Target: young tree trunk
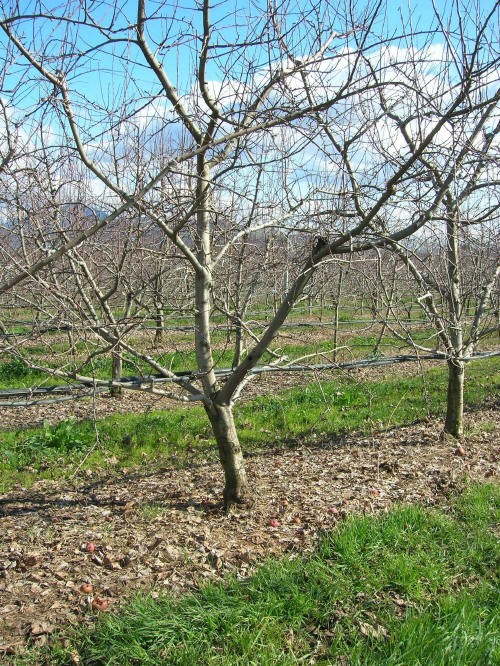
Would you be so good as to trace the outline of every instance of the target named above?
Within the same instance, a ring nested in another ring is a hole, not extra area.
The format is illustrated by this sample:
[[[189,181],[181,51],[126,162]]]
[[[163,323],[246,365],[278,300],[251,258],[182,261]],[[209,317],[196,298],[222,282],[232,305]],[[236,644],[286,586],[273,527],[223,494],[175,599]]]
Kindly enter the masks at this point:
[[[234,355],[233,353],[232,367],[234,368],[238,366],[241,360],[243,351],[243,343],[244,339],[243,334],[243,328],[240,320],[236,322],[236,323],[234,328],[235,332]]]
[[[213,404],[206,409],[218,447],[220,461],[224,470],[225,480],[223,495],[225,511],[229,511],[233,505],[243,503],[248,497],[248,485],[243,456],[234,421],[232,406]]]
[[[324,311],[325,307],[325,294],[323,290],[322,290],[320,294],[320,306],[319,321],[322,322],[323,320]]]
[[[447,207],[451,213],[447,221],[446,233],[447,241],[447,269],[449,286],[448,305],[450,326],[449,327],[449,335],[454,353],[448,362],[448,377],[447,410],[444,432],[458,438],[463,434],[463,399],[465,364],[454,356],[463,355],[463,333],[461,317],[462,291],[460,269],[459,236],[458,220],[453,211],[453,203],[448,195],[446,201]]]
[[[464,391],[465,367],[465,363],[456,359],[451,359],[448,363],[448,379],[447,402],[447,410],[444,431],[456,438],[460,438],[463,434],[463,413]]]
[[[120,381],[122,376],[122,358],[119,350],[112,351],[112,381]],[[122,395],[122,389],[119,387],[113,387],[109,390],[112,397],[118,397]]]
[[[344,272],[342,265],[340,265],[336,293],[332,295],[333,300],[334,312],[334,327],[333,350],[333,362],[337,362],[337,356],[339,321],[340,303],[342,295]]]
[[[155,303],[155,327],[154,346],[161,344],[163,337],[163,332],[165,323],[164,320],[163,308],[161,303]]]
[[[334,297],[333,309],[334,311],[334,317],[333,340],[333,362],[335,363],[337,360],[338,336],[339,320],[339,301]]]
[[[392,279],[390,289],[387,293],[386,289],[382,289],[385,294],[387,302],[387,306],[385,310],[384,318],[382,324],[378,337],[373,350],[373,355],[378,355],[387,327],[387,323],[391,313],[396,283],[396,268],[394,264]],[[379,264],[378,272],[381,285],[383,279],[382,268]]]

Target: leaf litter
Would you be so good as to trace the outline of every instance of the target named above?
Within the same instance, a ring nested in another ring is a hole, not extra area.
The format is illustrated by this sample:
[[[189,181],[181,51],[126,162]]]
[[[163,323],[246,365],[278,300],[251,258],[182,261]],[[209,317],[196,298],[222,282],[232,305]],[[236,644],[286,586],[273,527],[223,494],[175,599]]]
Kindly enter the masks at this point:
[[[465,455],[457,455],[455,444],[440,439],[441,422],[436,419],[367,436],[348,435],[338,438],[318,438],[286,448],[276,448],[247,457],[247,469],[255,504],[224,515],[221,504],[222,474],[218,464],[204,464],[185,469],[121,469],[111,475],[92,471],[85,480],[39,481],[28,489],[19,486],[0,497],[0,654],[21,652],[26,644],[44,645],[55,630],[95,619],[98,614],[119,608],[138,589],[156,596],[165,591],[178,594],[195,589],[206,579],[219,579],[229,573],[246,578],[263,559],[285,554],[295,557],[313,550],[321,534],[333,528],[351,512],[374,513],[387,511],[396,503],[418,503],[429,506],[446,504],[451,493],[461,488],[466,479],[496,479],[500,439],[500,416],[493,407],[465,415],[471,433],[463,444]],[[360,627],[361,633],[383,635],[384,628],[366,624]]]

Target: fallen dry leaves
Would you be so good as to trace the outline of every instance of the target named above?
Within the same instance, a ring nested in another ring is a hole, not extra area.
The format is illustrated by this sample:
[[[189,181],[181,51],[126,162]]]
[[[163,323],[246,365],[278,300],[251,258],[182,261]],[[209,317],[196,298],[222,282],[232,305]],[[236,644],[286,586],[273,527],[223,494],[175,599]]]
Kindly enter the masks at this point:
[[[312,550],[320,533],[335,526],[349,512],[381,512],[398,502],[417,502],[429,505],[446,502],[449,492],[459,487],[466,476],[473,479],[494,478],[497,470],[500,416],[493,408],[466,415],[475,432],[463,444],[465,455],[455,455],[456,445],[439,440],[440,422],[433,421],[380,433],[370,437],[348,436],[340,439],[309,442],[293,449],[275,449],[247,458],[248,474],[256,499],[251,508],[224,515],[218,500],[222,493],[220,468],[216,465],[206,465],[184,470],[123,470],[111,478],[95,474],[86,482],[41,481],[28,490],[20,487],[0,497],[0,650],[13,653],[27,643],[43,645],[56,628],[92,619],[97,614],[115,609],[137,589],[148,589],[154,596],[165,590],[177,593],[196,588],[200,581],[222,577],[227,572],[247,577],[253,566],[267,557],[287,553],[293,555]],[[382,632],[382,627],[360,627],[361,632]]]

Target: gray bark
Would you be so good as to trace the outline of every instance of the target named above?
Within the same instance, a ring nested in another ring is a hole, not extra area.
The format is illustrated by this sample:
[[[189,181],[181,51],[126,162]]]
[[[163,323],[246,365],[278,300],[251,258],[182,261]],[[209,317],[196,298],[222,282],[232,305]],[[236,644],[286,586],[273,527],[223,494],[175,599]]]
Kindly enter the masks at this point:
[[[195,342],[198,367],[203,372],[202,381],[205,397],[205,407],[217,443],[220,461],[224,471],[225,481],[223,495],[225,511],[229,511],[234,504],[242,503],[248,490],[248,486],[243,457],[235,425],[230,400],[225,404],[217,403],[218,386],[215,373],[210,334],[211,292],[211,278],[209,270],[211,266],[211,247],[209,201],[210,169],[204,157],[199,156],[197,166],[197,198],[199,205],[197,212],[197,257],[199,264],[206,270],[197,270],[195,278],[195,301],[196,305],[195,320]]]
[[[112,381],[120,382],[122,373],[122,358],[119,350],[114,350],[112,353]],[[118,397],[122,395],[122,389],[119,387],[113,387],[109,390],[112,397]]]
[[[464,396],[465,362],[453,359],[448,362],[448,379],[447,402],[447,409],[444,432],[456,438],[460,438],[463,434],[463,418]]]
[[[207,412],[218,447],[219,458],[224,471],[225,481],[223,495],[225,511],[229,511],[233,505],[242,503],[247,499],[248,491],[248,483],[245,469],[244,460],[235,425],[231,406],[214,404],[210,407],[206,407]]]
[[[157,303],[155,306],[155,326],[154,347],[162,343],[163,337],[163,332],[165,324],[163,311],[161,303]]]

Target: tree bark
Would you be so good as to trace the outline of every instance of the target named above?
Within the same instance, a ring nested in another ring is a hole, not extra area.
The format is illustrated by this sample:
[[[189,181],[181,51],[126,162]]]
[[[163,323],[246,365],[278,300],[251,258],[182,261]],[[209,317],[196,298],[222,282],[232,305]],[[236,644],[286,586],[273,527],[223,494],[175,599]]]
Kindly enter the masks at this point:
[[[210,169],[203,154],[197,159],[197,199],[199,207],[196,213],[197,227],[197,258],[201,267],[206,270],[196,270],[195,275],[195,343],[198,368],[203,374],[201,380],[204,392],[208,399],[204,404],[217,443],[220,461],[224,471],[225,483],[223,494],[224,506],[227,513],[233,505],[243,502],[248,491],[248,485],[243,456],[234,421],[230,399],[219,404],[215,398],[219,388],[214,370],[215,366],[210,335],[211,293],[212,284],[211,279],[212,268],[210,226]]]
[[[396,268],[394,265],[391,285],[388,294],[384,288],[382,293],[385,293],[387,304],[381,328],[373,350],[373,355],[378,355],[387,327],[387,322],[390,316],[393,305],[393,301],[396,284]],[[380,283],[383,284],[382,267],[380,263],[378,267],[378,272]]]
[[[444,432],[458,438],[463,435],[463,398],[465,365],[463,361],[459,361],[454,355],[463,355],[462,292],[460,264],[459,229],[457,215],[452,213],[454,203],[449,193],[446,197],[447,210],[451,212],[446,223],[447,253],[447,268],[449,287],[448,301],[449,319],[449,336],[452,344],[453,354],[448,362],[448,377],[447,410]]]
[[[333,340],[333,354],[332,358],[334,363],[337,362],[338,340],[339,316],[339,302],[335,296],[334,298],[333,309],[334,313],[334,317]]]
[[[157,346],[162,343],[164,326],[165,325],[164,320],[163,308],[161,303],[155,303],[155,325],[154,346]]]
[[[337,286],[336,293],[332,295],[333,300],[334,314],[334,326],[333,349],[333,362],[337,362],[338,332],[339,326],[339,322],[340,302],[342,295],[344,272],[341,264],[339,268],[339,273]]]
[[[463,434],[463,415],[464,393],[465,363],[456,359],[452,359],[448,361],[448,379],[447,402],[447,410],[444,431],[456,438],[460,438]]]
[[[122,376],[122,358],[119,350],[114,350],[112,353],[112,381],[120,381]],[[122,391],[121,387],[111,387],[110,391],[111,397],[119,397],[122,395]]]
[[[242,356],[243,352],[243,329],[240,316],[238,320],[234,325],[235,337],[234,351],[232,363],[233,368],[237,367],[241,361]]]
[[[231,406],[214,404],[206,409],[213,431],[218,446],[219,458],[223,468],[225,477],[225,484],[223,493],[224,507],[227,513],[235,504],[241,504],[248,498],[248,483],[245,469],[244,460],[235,425]]]

